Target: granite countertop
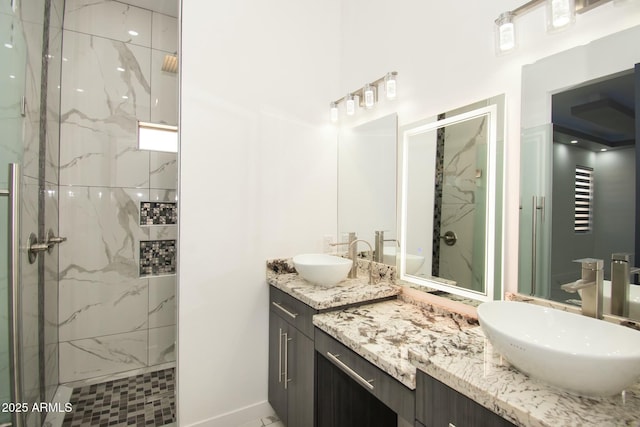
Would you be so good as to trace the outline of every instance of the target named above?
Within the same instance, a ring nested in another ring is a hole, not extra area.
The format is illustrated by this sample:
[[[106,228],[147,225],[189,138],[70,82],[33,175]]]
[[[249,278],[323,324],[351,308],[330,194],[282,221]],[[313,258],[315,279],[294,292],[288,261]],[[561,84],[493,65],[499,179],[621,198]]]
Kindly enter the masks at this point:
[[[596,398],[580,397],[560,390],[529,377],[513,368],[495,352],[480,328],[476,327],[432,341],[426,341],[408,350],[409,361],[423,371],[482,405],[488,408],[517,425],[531,427],[546,426],[550,427],[567,426],[640,426],[640,383],[621,394],[610,398]]]
[[[331,288],[312,285],[296,275],[290,258],[267,261],[267,282],[316,309],[323,310],[399,295],[398,299],[339,309],[312,316],[314,325],[330,335],[411,389],[415,389],[417,368],[421,370],[517,425],[530,427],[585,426],[611,427],[624,426],[640,426],[640,383],[619,395],[608,398],[590,398],[573,395],[531,378],[513,368],[495,352],[475,320],[468,313],[456,314],[444,307],[414,298],[415,294],[395,285],[395,268],[374,263],[374,285],[368,284],[368,261],[358,260],[359,278],[347,280]]]
[[[330,335],[411,389],[415,389],[416,381],[416,366],[411,363],[408,357],[409,348],[419,346],[424,343],[438,340],[444,336],[453,335],[464,329],[472,326],[476,322],[465,317],[439,310],[432,306],[415,304],[400,299],[353,307],[313,316],[313,324]]]
[[[358,277],[346,280],[332,287],[326,287],[310,283],[300,277],[296,272],[290,259],[267,260],[267,283],[281,290],[317,310],[323,310],[397,296],[401,291],[401,287],[394,284],[395,268],[382,264],[373,262],[373,270],[374,284],[368,284],[369,271],[368,273],[369,261],[358,259]]]

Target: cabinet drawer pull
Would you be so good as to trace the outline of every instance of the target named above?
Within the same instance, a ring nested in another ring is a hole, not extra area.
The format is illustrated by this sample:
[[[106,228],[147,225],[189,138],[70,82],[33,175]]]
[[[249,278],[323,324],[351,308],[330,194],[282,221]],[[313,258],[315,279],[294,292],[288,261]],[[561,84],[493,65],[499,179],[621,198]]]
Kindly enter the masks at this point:
[[[288,388],[288,384],[291,380],[288,376],[288,343],[292,339],[288,337],[288,333],[286,331],[283,335],[284,339],[284,389],[287,390]]]
[[[282,365],[282,339],[283,335],[282,328],[280,328],[279,331],[279,340],[278,338],[279,343],[279,347],[278,366],[278,383],[282,383],[283,370]]]
[[[343,362],[338,359],[339,355],[335,355],[328,351],[326,352],[327,356],[331,361],[348,375],[363,386],[373,391],[374,387],[371,383],[375,380],[367,380],[361,376],[351,368]]]
[[[274,301],[273,300],[272,304],[283,312],[290,317],[294,319],[297,318],[298,314],[296,313],[294,313],[283,307],[281,304]]]

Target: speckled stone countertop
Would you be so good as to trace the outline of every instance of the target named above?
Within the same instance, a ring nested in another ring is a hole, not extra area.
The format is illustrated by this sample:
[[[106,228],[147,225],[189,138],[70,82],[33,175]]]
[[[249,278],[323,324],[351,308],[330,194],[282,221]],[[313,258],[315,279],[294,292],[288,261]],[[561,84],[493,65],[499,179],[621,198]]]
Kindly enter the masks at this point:
[[[416,367],[409,361],[408,354],[409,348],[420,346],[424,343],[435,341],[447,335],[453,335],[475,323],[465,317],[442,311],[428,305],[413,304],[399,299],[355,307],[316,315],[312,319],[315,325],[411,389],[415,389],[416,381]]]
[[[276,259],[267,261],[267,283],[281,290],[317,310],[323,310],[397,296],[401,291],[401,287],[394,284],[395,274],[395,268],[383,264],[373,263],[373,270],[374,284],[368,284],[368,271],[369,261],[363,260],[358,260],[358,278],[348,279],[332,287],[326,287],[312,284],[301,278],[295,271],[293,264],[290,259]]]
[[[640,426],[640,383],[623,393],[612,398],[593,398],[581,397],[562,391],[531,378],[513,368],[496,353],[479,326],[453,334],[434,341],[426,341],[408,350],[409,361],[421,370],[517,425],[530,427],[589,426],[607,427],[628,426]]]

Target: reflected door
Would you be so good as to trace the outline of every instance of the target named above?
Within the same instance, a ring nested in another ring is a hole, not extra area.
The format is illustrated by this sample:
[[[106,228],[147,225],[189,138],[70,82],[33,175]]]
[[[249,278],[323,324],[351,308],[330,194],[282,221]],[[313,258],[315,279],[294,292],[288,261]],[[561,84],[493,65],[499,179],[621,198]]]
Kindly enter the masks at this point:
[[[0,403],[16,402],[17,398],[11,385],[16,372],[10,351],[12,336],[10,325],[9,297],[10,293],[9,266],[9,198],[5,193],[9,186],[9,163],[21,164],[23,155],[23,122],[22,109],[25,90],[26,60],[26,46],[23,34],[21,21],[16,18],[8,2],[4,2],[0,8],[0,176],[0,189],[4,193],[0,199],[0,280]],[[12,422],[12,412],[2,410],[0,414],[0,425]]]

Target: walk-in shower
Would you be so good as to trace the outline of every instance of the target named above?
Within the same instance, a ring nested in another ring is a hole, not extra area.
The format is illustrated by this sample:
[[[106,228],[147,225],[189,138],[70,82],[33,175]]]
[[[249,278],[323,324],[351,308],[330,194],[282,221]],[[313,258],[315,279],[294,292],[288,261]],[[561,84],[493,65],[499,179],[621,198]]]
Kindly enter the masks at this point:
[[[144,425],[163,425],[175,419],[176,250],[177,230],[177,154],[138,148],[138,122],[177,126],[177,73],[163,66],[164,59],[177,54],[178,0],[0,0],[0,263],[0,341],[0,425],[28,426],[100,424],[97,401],[111,422]],[[134,398],[133,391],[137,391],[136,411],[121,397]]]

